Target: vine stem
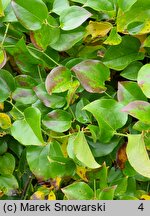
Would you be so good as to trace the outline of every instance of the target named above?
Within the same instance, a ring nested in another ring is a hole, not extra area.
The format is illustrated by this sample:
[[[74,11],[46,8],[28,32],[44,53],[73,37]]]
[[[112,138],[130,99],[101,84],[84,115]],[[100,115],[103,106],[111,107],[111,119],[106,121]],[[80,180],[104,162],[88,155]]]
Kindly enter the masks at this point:
[[[1,45],[2,47],[4,43],[7,35],[10,23],[7,23],[6,26],[6,28],[3,39],[1,43]]]
[[[12,105],[23,117],[24,115],[24,113],[14,105],[11,101],[7,100],[6,101]]]
[[[32,182],[33,178],[33,174],[31,173],[29,176],[27,181],[25,185],[21,196],[21,200],[26,200],[27,196],[28,196],[28,192]]]
[[[120,133],[114,132],[114,135],[126,137],[128,137],[128,135]]]

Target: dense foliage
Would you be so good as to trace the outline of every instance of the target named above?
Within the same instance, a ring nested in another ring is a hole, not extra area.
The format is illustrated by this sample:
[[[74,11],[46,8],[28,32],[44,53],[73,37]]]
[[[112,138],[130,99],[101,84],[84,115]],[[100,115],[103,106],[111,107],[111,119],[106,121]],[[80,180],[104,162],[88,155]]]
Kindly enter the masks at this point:
[[[119,199],[150,199],[150,162],[149,158],[150,144],[150,66],[149,62],[150,54],[150,1],[141,0],[15,0],[0,0],[0,195],[1,199],[86,199],[98,199],[102,200]]]

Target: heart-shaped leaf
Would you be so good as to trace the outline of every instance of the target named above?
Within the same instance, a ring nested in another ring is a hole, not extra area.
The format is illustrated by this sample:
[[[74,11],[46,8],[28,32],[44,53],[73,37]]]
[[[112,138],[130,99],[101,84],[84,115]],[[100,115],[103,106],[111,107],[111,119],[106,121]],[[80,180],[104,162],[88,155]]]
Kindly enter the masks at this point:
[[[64,92],[65,91],[69,89],[70,87],[70,85],[69,85],[71,81],[71,74],[70,70],[63,66],[59,66],[57,67],[52,70],[51,71],[47,77],[45,83],[46,89],[49,94],[54,93]]]
[[[44,21],[48,16],[48,12],[47,8],[45,4],[42,0],[28,0],[24,1],[20,0],[13,0],[12,2],[12,6],[16,16],[20,23],[26,28],[30,30],[37,30],[41,28]]]
[[[89,18],[92,14],[82,7],[76,6],[69,6],[71,7],[65,9],[65,11],[64,9],[60,15],[60,25],[63,30],[70,30],[74,29],[78,27]]]
[[[100,166],[95,160],[92,154],[89,146],[87,142],[85,137],[84,132],[80,131],[75,137],[71,137],[68,144],[68,154],[72,159],[77,160],[82,163],[82,165],[86,166],[86,167],[94,169],[95,168],[99,168]]]
[[[86,60],[74,66],[72,69],[75,73],[77,77],[82,85],[88,92],[93,93],[101,93],[105,91],[106,89],[105,85],[105,81],[109,79],[110,73],[109,69],[99,61],[97,60]]]
[[[143,134],[139,134],[133,135],[134,134],[129,134],[128,137],[128,142],[126,151],[128,159],[132,167],[139,173],[143,176],[150,178],[150,160],[147,152],[145,146]]]
[[[123,105],[120,103],[112,99],[98,99],[100,100],[96,100],[85,106],[84,109],[92,113],[95,118],[98,122],[100,130],[100,136],[99,138],[101,142],[109,142],[114,134],[115,131],[120,128],[124,126],[127,120],[127,114],[123,115],[122,111],[121,113],[121,108],[123,108]]]
[[[25,109],[24,114],[24,119],[15,121],[12,126],[11,128],[11,132],[12,136],[22,144],[25,145],[43,145],[44,143],[41,132],[41,125],[40,118],[41,120],[41,115],[40,111],[36,108],[28,107],[30,108]],[[36,121],[36,126],[35,124]]]
[[[67,112],[63,110],[54,110],[52,111],[45,116],[42,121],[43,125],[47,127],[49,129],[53,131],[59,132],[63,132],[68,130],[71,127],[72,119],[71,115]]]
[[[109,47],[107,50],[103,59],[103,62],[106,66],[110,68],[118,71],[122,70],[126,67],[132,62],[136,60],[142,60],[144,57],[143,53],[140,53],[139,50],[141,45],[139,40],[136,38],[129,36],[126,36],[122,37],[122,42],[118,45]]]

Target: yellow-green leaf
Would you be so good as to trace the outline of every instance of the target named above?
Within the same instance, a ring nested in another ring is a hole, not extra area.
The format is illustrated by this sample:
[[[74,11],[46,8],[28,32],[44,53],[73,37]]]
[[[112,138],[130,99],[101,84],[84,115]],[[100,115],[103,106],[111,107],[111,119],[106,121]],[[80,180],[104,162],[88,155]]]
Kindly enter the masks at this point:
[[[11,121],[10,117],[6,114],[4,113],[0,113],[0,127],[3,129],[8,129],[11,125]]]

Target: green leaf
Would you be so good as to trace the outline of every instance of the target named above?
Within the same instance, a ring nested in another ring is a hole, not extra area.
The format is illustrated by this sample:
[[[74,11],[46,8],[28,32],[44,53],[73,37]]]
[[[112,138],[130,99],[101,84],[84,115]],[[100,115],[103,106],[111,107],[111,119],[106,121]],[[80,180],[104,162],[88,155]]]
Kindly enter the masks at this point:
[[[136,82],[126,81],[122,81],[124,82],[118,82],[118,88],[117,95],[118,101],[125,105],[126,105],[131,102],[136,100],[140,100],[147,101],[147,99],[140,88],[139,87]]]
[[[46,89],[49,94],[63,92],[69,89],[70,87],[71,78],[71,74],[70,70],[63,66],[59,66],[57,67],[52,69],[48,76],[47,77],[45,83]]]
[[[59,38],[60,33],[60,29],[58,28],[58,24],[56,20],[51,16],[49,16],[46,23],[43,23],[41,29],[34,31],[33,30],[30,34],[30,38],[34,46],[41,50],[45,50],[46,49],[48,45],[56,43],[56,42]]]
[[[5,50],[4,50],[0,48],[0,69],[3,68],[6,63],[7,59],[6,53]]]
[[[4,16],[3,5],[1,0],[0,1],[0,17],[3,17]]]
[[[49,95],[46,90],[45,85],[46,84],[42,83],[32,89],[34,90],[34,91],[37,96],[43,103],[46,107],[50,107],[54,109],[60,108],[64,106],[66,102],[64,97],[60,96],[56,94]]]
[[[125,115],[121,112],[121,108],[124,106],[122,104],[112,99],[98,99],[100,100],[96,100],[85,106],[84,109],[92,113],[95,118],[98,122],[98,123],[100,130],[100,138],[99,138],[101,142],[109,142],[113,136],[115,131],[120,128],[124,126],[127,120],[127,116],[125,113]]]
[[[128,177],[124,177],[120,179],[118,179],[110,184],[113,185],[117,186],[115,192],[115,196],[119,196],[124,195],[127,189]]]
[[[99,1],[95,0],[87,0],[84,5],[86,7],[90,7],[95,10],[98,11],[102,11],[100,10],[105,11],[110,11],[114,10],[114,8],[113,1],[109,0],[97,0]]]
[[[121,138],[115,137],[114,137],[109,141],[111,142],[106,143],[100,142],[98,141],[94,142],[90,139],[87,139],[87,140],[90,145],[91,150],[94,157],[100,157],[108,155],[112,152],[119,143],[120,139]]]
[[[136,38],[129,36],[125,36],[123,37],[122,38],[122,42],[118,45],[114,46],[110,46],[107,50],[103,59],[103,63],[108,67],[115,70],[119,71],[124,69],[126,67],[131,63],[136,60],[141,60],[144,58],[144,54],[140,52],[139,51],[141,45],[139,40]]]
[[[104,44],[112,45],[116,45],[120,44],[122,40],[121,36],[117,33],[117,31],[116,27],[113,27],[111,30],[110,34],[109,35],[105,41],[104,40]]]
[[[24,114],[24,119],[18,120],[14,122],[11,128],[11,135],[22,144],[25,145],[43,145],[44,143],[41,133],[41,125],[40,118],[41,120],[41,115],[40,111],[36,108],[28,107],[30,108],[25,109]],[[34,116],[34,118],[32,117],[30,116]],[[36,121],[36,126],[35,124]]]
[[[129,134],[128,137],[128,142],[126,151],[128,159],[131,165],[137,172],[143,176],[150,178],[150,160],[147,152],[145,147],[144,138],[142,134],[134,135]]]
[[[12,2],[12,6],[16,16],[20,23],[26,28],[30,30],[37,30],[41,28],[43,23],[46,18],[47,20],[48,15],[48,11],[46,6],[42,0],[28,0],[24,1],[20,0],[13,0]]]
[[[138,84],[142,90],[143,92],[146,96],[146,97],[150,98],[150,86],[149,88],[150,84],[150,64],[144,64],[146,65],[142,66],[138,73],[138,75],[137,80]]]
[[[136,61],[134,62],[133,62],[124,69],[120,74],[121,76],[125,78],[130,80],[137,81],[138,73],[140,69],[143,65],[141,62]]]
[[[71,115],[67,112],[66,111],[57,109],[58,110],[54,110],[50,112],[44,117],[42,121],[43,125],[47,127],[49,129],[56,132],[64,132],[68,130],[71,126],[72,119]]]
[[[77,137],[69,138],[68,148],[67,150],[70,157],[76,161],[77,160],[82,163],[82,165],[92,169],[97,168],[101,167],[100,166],[95,160],[92,154],[89,146],[86,139],[83,131],[81,131],[75,136]]]
[[[6,153],[2,156],[0,156],[0,174],[3,175],[9,175],[13,174],[14,168],[15,170],[15,159],[13,155],[9,153]]]
[[[16,87],[16,85],[15,81],[13,77],[8,71],[4,70],[0,70],[0,102],[2,102],[6,100],[8,98],[12,91],[14,91]]]
[[[115,191],[116,190],[116,186],[112,186],[110,187],[104,188],[100,193],[98,199],[99,200],[113,200]]]
[[[143,47],[150,47],[150,35],[148,36],[147,36],[144,42]]]
[[[68,200],[92,200],[94,196],[94,192],[93,191],[89,186],[89,185],[83,182],[76,182],[72,184],[71,184],[64,188],[62,188],[62,192],[64,193]]]
[[[122,9],[128,9],[130,10],[122,11],[121,9],[118,11],[117,20],[117,31],[124,33],[128,33],[127,32],[128,25],[131,25],[133,22],[133,26],[134,24],[136,29],[136,22],[137,24],[137,28],[139,22],[144,24],[141,30],[140,28],[138,33],[137,31],[138,34],[144,34],[149,33],[150,29],[149,20],[150,22],[150,2],[148,1],[139,0],[133,1],[135,0],[129,1],[123,0],[123,7]],[[141,9],[142,7],[142,11]]]
[[[12,98],[16,101],[22,104],[30,104],[34,103],[37,99],[37,97],[32,89],[20,88],[16,88],[16,89],[12,94]]]
[[[62,11],[70,7],[69,2],[68,0],[60,0],[62,1],[58,0],[54,0],[53,7],[52,11],[57,14],[59,15],[62,13],[60,12],[64,12]]]
[[[0,138],[0,155],[2,155],[7,152],[8,146],[6,140],[2,138]]]
[[[60,15],[60,25],[63,30],[70,30],[74,29],[78,27],[89,18],[92,14],[85,9],[81,7],[77,6],[70,6],[70,7],[62,11],[62,13]]]
[[[77,104],[76,106],[75,115],[78,122],[79,120],[79,122],[84,124],[87,123],[91,123],[91,114],[84,110],[82,110],[85,105],[89,104],[89,102],[86,98],[82,98]]]
[[[17,189],[18,189],[18,183],[16,179],[13,175],[0,175],[0,188],[3,193],[9,196],[11,196],[12,192]]]
[[[106,89],[105,85],[105,81],[109,79],[110,73],[109,69],[99,61],[97,60],[85,60],[78,64],[73,67],[72,69],[75,73],[80,82],[85,89],[87,91],[91,93],[101,93],[105,91]]]
[[[127,11],[132,7],[130,6],[134,5],[134,3],[138,0],[118,0],[118,4],[119,6],[122,10],[123,11]]]
[[[38,179],[46,180],[50,178],[61,177],[67,175],[65,176],[73,175],[73,174],[75,170],[75,166],[73,162],[69,159],[64,157],[61,150],[60,145],[58,142],[55,141],[51,143],[44,146],[33,146],[28,148],[27,151],[27,159],[29,166],[31,170]]]
[[[138,119],[144,123],[146,124],[150,124],[150,103],[143,101],[135,101],[131,102],[126,106],[122,109],[122,112],[125,112]]]
[[[70,31],[62,31],[60,32],[60,36],[58,40],[57,39],[56,43],[49,45],[55,50],[60,51],[64,51],[70,49],[72,47],[84,37],[85,31],[83,28],[77,28],[77,29]]]

